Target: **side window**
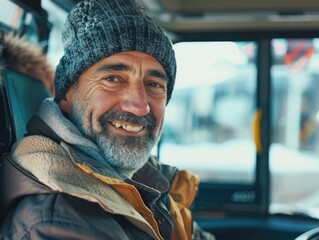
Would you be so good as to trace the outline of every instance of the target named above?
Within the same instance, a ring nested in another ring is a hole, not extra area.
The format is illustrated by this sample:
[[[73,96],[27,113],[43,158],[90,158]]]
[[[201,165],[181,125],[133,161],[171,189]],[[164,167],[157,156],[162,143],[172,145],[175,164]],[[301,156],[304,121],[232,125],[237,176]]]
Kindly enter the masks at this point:
[[[288,211],[292,210],[305,212],[305,210],[313,215],[318,207],[319,171],[319,86],[319,55],[318,51],[319,39],[273,39],[271,43],[273,51],[272,57],[273,61],[271,68],[271,90],[272,94],[271,103],[271,119],[272,141],[270,147],[270,165],[272,184],[271,201],[270,210],[274,212],[282,211],[284,209]]]
[[[24,13],[25,15],[25,11],[19,6],[8,0],[3,0],[2,2],[1,0],[0,17],[0,24],[7,28],[18,30],[22,24]]]
[[[184,42],[175,45],[178,67],[175,92],[167,108],[164,125],[164,132],[158,149],[161,161],[193,172],[200,176],[201,182],[197,205],[195,209],[203,210],[216,209],[226,210],[261,209],[275,213],[285,213],[293,210],[315,216],[318,208],[319,170],[319,57],[318,53],[319,39],[289,39],[275,38],[266,43],[252,42]],[[269,65],[258,62],[259,47],[267,50],[261,53],[269,53]],[[255,121],[260,111],[263,115],[260,121]],[[264,106],[269,106],[270,112],[266,111]],[[262,144],[261,151],[257,145]],[[268,172],[270,183],[268,187]]]
[[[250,183],[254,182],[255,148],[252,140],[251,125],[251,119],[255,111],[256,91],[256,45],[252,42],[193,42],[189,43],[180,43],[175,45],[178,67],[175,91],[172,99],[167,108],[163,141],[161,147],[161,160],[182,168],[187,168],[200,176],[202,181],[215,182],[237,182]]]
[[[0,15],[0,29],[5,32],[10,32],[12,31],[19,36],[22,36],[29,41],[33,42],[39,45],[43,46],[45,52],[48,46],[48,40],[51,24],[48,20],[47,12],[42,8],[41,4],[46,6],[45,2],[47,2],[50,0],[38,1],[21,1],[1,0]]]
[[[222,183],[251,186],[255,185],[256,151],[252,130],[252,119],[256,111],[257,69],[256,64],[257,46],[256,42],[185,42],[174,45],[177,58],[177,77],[173,96],[167,107],[164,126],[164,133],[161,141],[159,153],[162,162],[175,165],[181,169],[187,169],[200,176],[202,184],[210,185]],[[232,202],[253,203],[256,199],[256,194],[253,188],[245,190],[246,188],[234,187],[234,191],[219,194],[213,191],[207,193],[220,198],[225,193],[227,200],[221,198],[220,202]],[[240,194],[237,190],[242,190]]]

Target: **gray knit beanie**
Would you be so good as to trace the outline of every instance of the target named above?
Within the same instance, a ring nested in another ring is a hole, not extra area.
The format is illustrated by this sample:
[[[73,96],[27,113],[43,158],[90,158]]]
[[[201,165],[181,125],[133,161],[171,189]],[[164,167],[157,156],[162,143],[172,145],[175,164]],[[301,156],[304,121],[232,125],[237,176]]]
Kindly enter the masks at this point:
[[[171,96],[174,85],[176,73],[176,61],[174,52],[170,41],[161,28],[156,25],[137,3],[133,0],[86,0],[78,4],[68,15],[62,34],[62,39],[64,46],[64,55],[57,66],[54,83],[55,89],[55,101],[58,102],[63,98],[70,86],[74,84],[82,73],[92,65],[100,60],[113,54],[128,51],[139,51],[153,56],[164,68],[169,79],[167,90],[167,103]]]

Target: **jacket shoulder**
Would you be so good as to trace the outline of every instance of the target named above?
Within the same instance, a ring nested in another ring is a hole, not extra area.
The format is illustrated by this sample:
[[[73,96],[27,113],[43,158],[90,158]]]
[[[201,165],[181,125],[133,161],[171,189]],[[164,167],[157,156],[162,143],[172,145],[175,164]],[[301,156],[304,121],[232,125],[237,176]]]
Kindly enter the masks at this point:
[[[23,198],[12,212],[8,216],[2,227],[0,237],[2,239],[131,239],[124,231],[114,216],[100,208],[98,204],[87,201],[62,193],[51,193],[47,194],[43,194],[31,195]]]
[[[35,153],[42,152],[54,153],[59,154],[65,154],[65,152],[63,148],[57,143],[49,138],[39,135],[31,135],[33,136],[28,136],[23,138],[14,144],[11,152],[13,156],[17,156]]]

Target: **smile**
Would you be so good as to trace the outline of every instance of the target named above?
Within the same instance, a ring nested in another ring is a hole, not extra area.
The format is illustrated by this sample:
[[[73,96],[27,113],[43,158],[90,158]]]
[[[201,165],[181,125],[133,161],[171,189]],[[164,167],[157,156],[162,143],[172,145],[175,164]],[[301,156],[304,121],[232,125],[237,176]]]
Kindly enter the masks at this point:
[[[144,128],[144,126],[135,126],[127,124],[123,124],[116,122],[111,122],[111,123],[114,127],[118,129],[121,128],[127,131],[136,133],[141,132]]]

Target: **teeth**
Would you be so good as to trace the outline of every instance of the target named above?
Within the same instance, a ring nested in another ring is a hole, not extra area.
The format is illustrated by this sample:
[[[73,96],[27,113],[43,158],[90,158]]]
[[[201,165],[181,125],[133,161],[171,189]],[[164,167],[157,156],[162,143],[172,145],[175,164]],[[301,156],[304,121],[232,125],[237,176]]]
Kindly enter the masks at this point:
[[[125,125],[121,124],[117,122],[113,122],[113,125],[117,128],[122,128],[126,130],[126,131],[135,132],[140,132],[143,128],[143,126],[139,126]]]
[[[127,125],[125,128],[125,130],[129,131],[133,131],[133,126]]]

